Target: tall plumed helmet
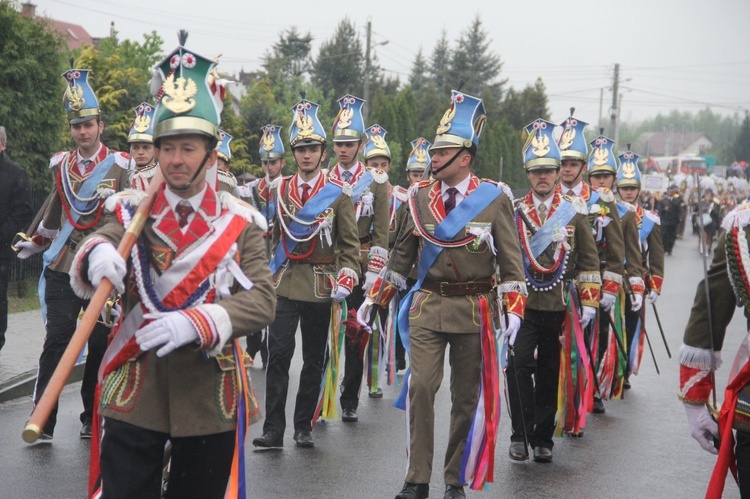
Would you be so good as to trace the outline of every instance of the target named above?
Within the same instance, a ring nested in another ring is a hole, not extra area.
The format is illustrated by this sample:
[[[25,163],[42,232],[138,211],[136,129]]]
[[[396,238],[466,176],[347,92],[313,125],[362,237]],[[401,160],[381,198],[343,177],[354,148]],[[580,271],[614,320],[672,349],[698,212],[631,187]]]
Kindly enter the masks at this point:
[[[365,125],[362,111],[365,101],[358,97],[348,94],[337,100],[340,107],[339,111],[333,123],[332,132],[334,142],[345,142],[358,141],[363,138],[365,131]]]
[[[101,114],[97,97],[89,83],[90,69],[70,69],[61,75],[66,81],[66,89],[63,96],[63,103],[66,110],[68,122],[72,125],[78,124],[93,119]]]
[[[190,134],[205,135],[218,141],[222,107],[221,100],[214,95],[221,90],[211,74],[217,65],[215,61],[202,56],[184,47],[186,35],[181,33],[180,40],[181,44],[153,69],[155,78],[152,82],[152,90],[158,87],[154,132],[154,140],[157,144],[160,139],[167,136]],[[160,80],[162,85],[153,85]]]
[[[268,124],[262,127],[262,135],[259,144],[259,153],[261,160],[268,159],[279,159],[284,157],[285,150],[281,136],[282,127],[278,125]]]
[[[539,118],[527,125],[524,129],[526,136],[526,141],[522,150],[524,168],[528,171],[543,169],[560,168],[560,152],[558,146],[553,137],[553,132],[555,128],[554,124],[546,120]]]
[[[626,152],[618,156],[620,165],[617,171],[616,185],[619,187],[634,187],[641,188],[642,184],[642,175],[638,165],[641,156],[634,153],[630,150],[630,144],[628,144]]]
[[[387,132],[383,127],[377,124],[374,124],[365,131],[366,139],[363,150],[363,155],[365,160],[381,156],[391,159],[391,151],[385,139]]]

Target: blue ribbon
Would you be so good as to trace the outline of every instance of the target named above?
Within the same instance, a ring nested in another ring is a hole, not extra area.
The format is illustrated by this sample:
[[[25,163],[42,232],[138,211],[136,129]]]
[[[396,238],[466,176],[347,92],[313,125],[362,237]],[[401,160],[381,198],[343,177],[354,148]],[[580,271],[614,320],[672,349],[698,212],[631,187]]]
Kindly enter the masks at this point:
[[[529,244],[533,257],[536,258],[553,242],[552,237],[560,229],[565,227],[576,214],[575,208],[570,201],[562,200],[556,210],[530,239]]]
[[[464,228],[503,192],[495,184],[488,182],[482,182],[470,195],[465,197],[435,228],[434,234],[435,238],[446,241],[454,239]],[[414,293],[419,290],[430,269],[444,248],[432,243],[425,239],[423,248],[419,256],[418,273],[418,280],[401,303],[398,315],[398,328],[400,337],[406,353],[410,353],[409,332],[409,312]],[[405,410],[408,393],[406,382],[399,396],[394,403],[394,407]],[[416,190],[411,193],[412,197],[418,195]],[[410,376],[410,369],[405,373],[405,377]]]
[[[641,243],[645,243],[653,229],[655,225],[655,221],[648,217],[645,212],[642,220],[642,224],[639,233]]]
[[[315,195],[307,201],[301,210],[297,213],[296,218],[301,219],[302,221],[311,223],[335,201],[342,192],[342,188],[334,183],[329,182]],[[273,275],[276,273],[280,267],[284,265],[288,259],[284,250],[284,244],[280,240],[275,249],[273,258],[269,265]],[[312,231],[309,226],[295,221],[293,221],[287,226],[289,231],[304,237]],[[291,253],[298,243],[292,239],[286,234],[282,234],[286,242],[286,249]],[[281,200],[277,199],[277,209]]]
[[[47,310],[45,301],[46,279],[44,276],[44,271],[58,256],[63,247],[67,242],[74,229],[74,227],[67,218],[58,235],[55,239],[50,247],[43,253],[43,267],[38,286],[38,293],[44,322],[46,325],[46,314]],[[113,154],[109,154],[104,160],[97,164],[89,176],[84,182],[78,192],[78,196],[84,198],[91,198],[104,177],[116,160]],[[80,214],[72,209],[71,217],[76,223],[80,217]],[[68,168],[65,164],[61,168]],[[61,199],[61,203],[66,201]]]

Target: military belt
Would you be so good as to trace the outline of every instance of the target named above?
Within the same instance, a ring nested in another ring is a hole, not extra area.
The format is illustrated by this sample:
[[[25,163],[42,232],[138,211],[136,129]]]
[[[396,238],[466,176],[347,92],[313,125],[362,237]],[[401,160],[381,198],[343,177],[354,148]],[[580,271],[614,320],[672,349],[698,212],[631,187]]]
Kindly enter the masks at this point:
[[[488,293],[493,289],[494,285],[491,279],[486,280],[461,282],[446,282],[426,281],[422,283],[421,289],[437,293],[444,297],[453,296],[462,296]]]

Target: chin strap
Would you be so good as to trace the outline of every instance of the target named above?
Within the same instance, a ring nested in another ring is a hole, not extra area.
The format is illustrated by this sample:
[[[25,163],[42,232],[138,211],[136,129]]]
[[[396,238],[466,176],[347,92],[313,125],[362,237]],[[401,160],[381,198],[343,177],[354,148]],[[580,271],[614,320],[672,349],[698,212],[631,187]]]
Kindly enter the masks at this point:
[[[458,157],[461,153],[468,150],[465,146],[459,149],[459,150],[446,164],[436,170],[434,169],[431,170],[432,175],[435,175],[442,171],[446,168],[450,166]]]

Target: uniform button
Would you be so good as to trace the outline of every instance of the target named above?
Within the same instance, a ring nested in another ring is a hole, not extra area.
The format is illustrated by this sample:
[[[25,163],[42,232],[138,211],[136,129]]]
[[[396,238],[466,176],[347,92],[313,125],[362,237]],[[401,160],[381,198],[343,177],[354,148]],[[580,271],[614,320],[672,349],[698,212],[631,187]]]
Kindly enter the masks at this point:
[[[450,267],[452,266],[452,263],[448,262],[450,263],[447,263],[447,266]]]

